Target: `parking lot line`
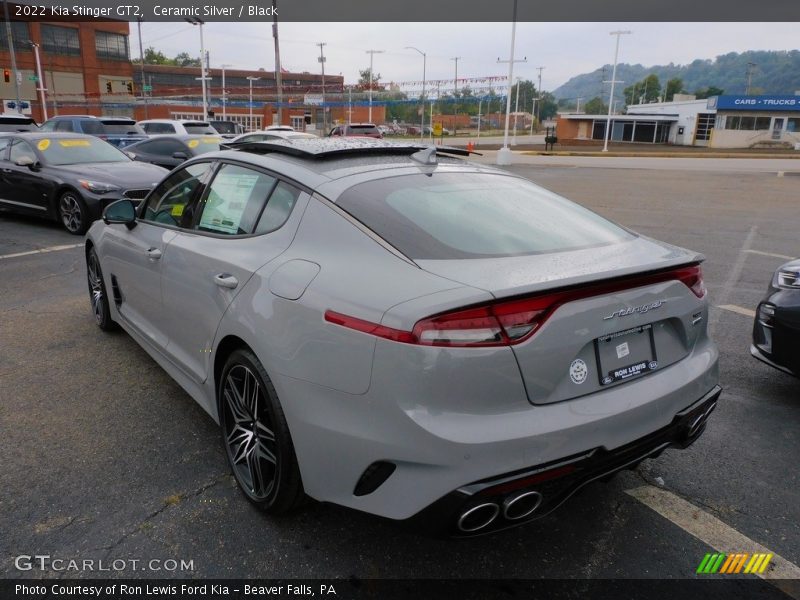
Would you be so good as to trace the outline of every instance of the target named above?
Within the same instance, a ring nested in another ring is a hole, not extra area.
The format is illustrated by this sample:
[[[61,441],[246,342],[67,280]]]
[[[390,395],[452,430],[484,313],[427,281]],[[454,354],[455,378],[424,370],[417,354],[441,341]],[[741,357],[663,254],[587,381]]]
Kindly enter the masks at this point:
[[[724,305],[719,305],[715,307],[717,308],[740,314],[746,316],[753,318],[757,314],[753,310],[735,305],[728,304]]]
[[[779,258],[787,260],[792,260],[796,257],[786,255],[767,252],[749,249],[745,251],[752,254],[761,255],[771,257]]]
[[[773,555],[770,566],[765,573],[755,573],[763,579],[768,580],[793,598],[800,600],[800,567],[787,560],[773,551],[758,543],[691,503],[666,490],[648,485],[626,490],[627,494],[638,500],[671,522],[709,546],[720,552],[731,553],[760,553]],[[685,574],[689,578],[694,575],[693,571]],[[698,565],[703,557],[697,556]]]
[[[85,246],[82,242],[78,244],[52,246],[34,250],[4,255],[0,255],[0,260],[21,257],[31,255],[47,253],[71,249]]]

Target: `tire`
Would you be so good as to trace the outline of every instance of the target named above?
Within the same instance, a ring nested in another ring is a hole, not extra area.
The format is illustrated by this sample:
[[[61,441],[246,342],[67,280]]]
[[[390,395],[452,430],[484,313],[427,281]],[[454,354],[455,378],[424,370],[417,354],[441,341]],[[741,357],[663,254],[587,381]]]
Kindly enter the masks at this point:
[[[90,220],[87,207],[83,199],[80,194],[74,191],[68,190],[60,195],[57,202],[57,213],[60,221],[68,232],[75,235],[84,235],[90,224]]]
[[[87,270],[87,281],[89,289],[90,300],[96,323],[104,331],[111,331],[117,329],[117,325],[113,320],[111,316],[109,301],[103,278],[99,259],[94,248],[90,248],[86,258]]]
[[[270,514],[282,514],[302,505],[305,496],[295,453],[288,427],[274,387],[265,370],[255,355],[248,350],[242,349],[233,352],[225,363],[218,387],[217,395],[222,438],[229,464],[240,488],[249,501]]]

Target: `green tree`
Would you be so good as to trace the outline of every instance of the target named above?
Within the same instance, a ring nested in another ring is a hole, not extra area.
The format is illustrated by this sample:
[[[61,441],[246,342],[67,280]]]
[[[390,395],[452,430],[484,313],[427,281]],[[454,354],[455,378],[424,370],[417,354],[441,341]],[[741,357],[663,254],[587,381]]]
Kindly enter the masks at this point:
[[[658,76],[654,74],[650,74],[643,79],[623,89],[625,102],[629,104],[647,103],[657,101],[661,94],[661,85]]]
[[[703,99],[724,94],[724,90],[720,88],[713,86],[708,86],[708,87],[697,89],[694,93],[697,99]]]
[[[664,101],[669,102],[673,100],[675,94],[680,94],[685,93],[683,81],[680,77],[675,77],[667,81],[665,88]]]
[[[371,86],[373,90],[382,89],[382,87],[379,83],[381,76],[379,73],[373,73],[371,78],[371,72],[369,68],[359,71],[359,76],[360,74],[358,85],[361,90],[368,90]]]
[[[604,103],[600,97],[594,97],[586,103],[584,109],[586,114],[597,115],[603,114],[607,114],[608,110],[608,106],[604,104]]]
[[[172,59],[172,63],[180,67],[201,67],[201,62],[200,58],[194,58],[190,56],[187,52],[181,52]]]
[[[144,60],[145,64],[154,64],[161,65],[170,64],[170,60],[160,51],[156,51],[152,46],[145,49],[144,54]]]

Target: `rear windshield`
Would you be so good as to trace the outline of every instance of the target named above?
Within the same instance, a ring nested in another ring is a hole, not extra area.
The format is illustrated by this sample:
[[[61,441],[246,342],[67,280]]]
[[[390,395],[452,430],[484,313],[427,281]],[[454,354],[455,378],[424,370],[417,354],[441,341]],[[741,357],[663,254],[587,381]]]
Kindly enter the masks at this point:
[[[362,183],[349,189],[337,200],[337,204],[411,259],[458,259],[503,257],[556,252],[610,244],[633,238],[632,234],[584,208],[525,180],[503,175],[461,172],[406,175]]]
[[[39,139],[36,143],[36,147],[42,153],[47,165],[70,165],[88,163],[130,162],[129,158],[115,147],[100,139],[86,136],[78,138],[68,138],[64,137]]]
[[[357,133],[380,133],[377,127],[373,125],[352,125],[348,127],[352,132]]]
[[[225,134],[233,134],[237,133],[236,124],[233,122],[219,121],[210,122],[212,126],[218,133]]]
[[[79,122],[83,133],[94,135],[102,135],[105,131],[103,124],[99,121],[91,120],[83,120]]]
[[[118,121],[104,120],[103,123],[106,134],[127,135],[144,135],[144,130],[133,121]]]
[[[209,125],[205,123],[184,123],[187,134],[211,134],[213,135],[218,133],[214,128]]]

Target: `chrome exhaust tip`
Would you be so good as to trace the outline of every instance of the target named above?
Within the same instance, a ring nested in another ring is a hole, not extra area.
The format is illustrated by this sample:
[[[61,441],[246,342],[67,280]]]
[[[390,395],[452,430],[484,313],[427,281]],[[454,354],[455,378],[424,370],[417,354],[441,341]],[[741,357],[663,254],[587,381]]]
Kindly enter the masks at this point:
[[[484,503],[471,508],[464,512],[458,520],[457,526],[460,531],[467,533],[475,532],[480,530],[492,523],[499,514],[500,508],[496,503]]]
[[[536,511],[543,500],[543,496],[538,492],[534,491],[530,491],[513,496],[510,496],[503,501],[503,516],[509,520],[518,520],[527,517]]]
[[[691,438],[695,436],[702,428],[706,423],[710,415],[716,407],[717,403],[716,400],[710,404],[710,406],[692,422],[687,430],[686,437]]]

